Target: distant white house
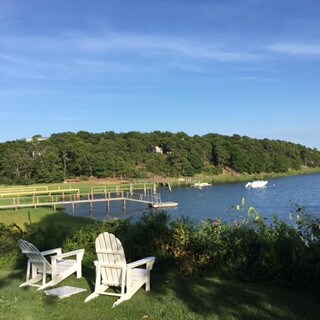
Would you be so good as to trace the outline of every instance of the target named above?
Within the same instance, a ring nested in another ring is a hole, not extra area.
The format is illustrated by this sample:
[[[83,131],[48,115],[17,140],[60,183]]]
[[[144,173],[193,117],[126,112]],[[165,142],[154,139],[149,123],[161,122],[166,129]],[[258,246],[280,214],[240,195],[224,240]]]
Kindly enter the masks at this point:
[[[151,151],[154,153],[158,153],[163,154],[163,149],[161,147],[157,146],[151,146]]]
[[[40,135],[35,136],[30,138],[26,138],[25,141],[27,142],[40,141],[44,141],[48,139],[47,137],[43,137]]]

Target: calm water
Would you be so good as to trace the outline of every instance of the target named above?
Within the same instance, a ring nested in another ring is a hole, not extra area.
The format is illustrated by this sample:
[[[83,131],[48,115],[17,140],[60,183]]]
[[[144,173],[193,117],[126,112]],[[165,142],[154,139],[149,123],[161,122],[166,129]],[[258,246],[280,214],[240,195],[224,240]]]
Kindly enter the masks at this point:
[[[203,219],[221,217],[224,221],[229,221],[239,214],[233,207],[241,203],[244,197],[246,204],[246,209],[251,205],[266,218],[271,219],[272,215],[277,215],[281,219],[289,221],[290,212],[294,212],[298,205],[306,208],[307,212],[320,217],[320,174],[307,174],[309,175],[294,176],[269,180],[268,187],[261,189],[249,189],[245,188],[245,183],[234,183],[230,184],[216,185],[205,187],[201,190],[191,187],[187,187],[173,188],[171,193],[167,187],[158,189],[163,202],[168,201],[178,202],[178,208],[167,209],[167,211],[173,218],[177,217],[186,216],[199,221]],[[88,205],[78,205],[73,213],[71,206],[66,206],[68,213],[78,216],[90,216],[96,219],[101,220],[119,218],[126,218],[132,216],[137,216],[148,208],[144,205],[127,202],[127,208],[124,212],[120,202],[110,203],[110,209],[109,213],[105,203],[98,203],[93,205],[93,210],[91,211]]]

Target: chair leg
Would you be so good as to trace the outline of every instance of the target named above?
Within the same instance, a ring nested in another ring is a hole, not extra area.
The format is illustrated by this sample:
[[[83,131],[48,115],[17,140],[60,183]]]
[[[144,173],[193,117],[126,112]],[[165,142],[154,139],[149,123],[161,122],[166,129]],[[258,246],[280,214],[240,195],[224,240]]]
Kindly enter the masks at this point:
[[[82,272],[81,261],[79,265],[78,263],[76,274],[77,278],[81,278],[82,276]]]
[[[100,268],[96,267],[96,272],[95,287],[94,292],[98,293],[99,292],[100,292],[101,281],[101,277]]]
[[[150,291],[150,270],[146,270],[146,274],[147,272],[146,277],[145,290],[148,291]]]
[[[28,260],[27,266],[26,281],[23,283],[19,285],[19,287],[30,286],[40,287],[42,285],[36,284],[40,281],[42,281],[42,284],[44,280],[43,278],[43,274],[39,273],[37,267],[34,265],[29,261]]]
[[[84,301],[85,302],[87,302],[99,296],[100,295],[94,292],[88,296]]]
[[[112,308],[116,307],[117,306],[123,302],[128,300],[132,297],[130,296],[131,297],[127,297],[127,295],[125,295],[123,296],[113,303]]]
[[[99,296],[99,294],[108,288],[107,286],[103,286],[101,283],[101,278],[100,269],[98,268],[96,268],[96,274],[95,287],[94,292],[87,297],[84,301],[85,302],[87,302]],[[104,288],[104,290],[101,289]]]

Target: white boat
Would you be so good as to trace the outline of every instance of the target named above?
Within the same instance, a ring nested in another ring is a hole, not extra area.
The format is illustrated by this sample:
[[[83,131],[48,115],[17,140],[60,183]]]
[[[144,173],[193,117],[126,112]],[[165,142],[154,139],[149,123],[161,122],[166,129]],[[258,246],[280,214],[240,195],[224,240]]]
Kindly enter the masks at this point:
[[[203,188],[201,187],[211,186],[211,184],[205,182],[201,183],[200,182],[198,183],[194,183],[196,184],[192,185],[192,187]]]
[[[249,182],[244,186],[247,188],[263,188],[267,186],[268,181],[260,180],[255,180],[257,181]]]
[[[178,205],[178,203],[174,202],[155,202],[157,203],[152,203],[151,202],[150,207],[155,208],[164,208],[177,207]]]

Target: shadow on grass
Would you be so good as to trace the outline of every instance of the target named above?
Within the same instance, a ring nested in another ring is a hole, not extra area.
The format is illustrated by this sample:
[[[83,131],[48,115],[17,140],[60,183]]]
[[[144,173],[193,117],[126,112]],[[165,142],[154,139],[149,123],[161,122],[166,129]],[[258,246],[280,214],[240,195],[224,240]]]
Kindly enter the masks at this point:
[[[230,281],[225,281],[213,278],[190,279],[175,275],[165,275],[158,274],[154,276],[155,283],[153,286],[154,294],[164,295],[166,290],[172,290],[175,296],[185,304],[189,310],[204,317],[213,317],[233,319],[263,319],[261,320],[274,319],[284,320],[291,319],[316,319],[320,312],[320,308],[317,298],[295,292],[274,288]]]
[[[2,289],[6,287],[11,285],[12,281],[19,279],[21,279],[21,284],[24,280],[25,282],[25,275],[22,270],[10,270],[10,272],[0,272],[0,289]]]
[[[25,225],[24,232],[21,228],[16,228],[15,224],[4,229],[5,234],[1,234],[0,241],[0,268],[4,270],[19,270],[19,271],[8,274],[6,278],[3,272],[0,277],[0,289],[10,285],[10,279],[15,278],[18,272],[22,280],[25,278],[27,263],[27,257],[22,254],[17,242],[19,239],[24,238],[35,245],[40,251],[44,250],[53,249],[59,247],[64,247],[67,239],[71,239],[82,226],[95,224],[95,220],[89,218],[75,217],[69,215],[65,213],[63,208],[59,208],[55,212],[51,210],[41,208],[32,210],[19,210],[14,213],[20,222]],[[39,221],[39,216],[41,217]]]
[[[89,294],[93,292],[94,292],[95,286],[95,269],[92,267],[82,266],[82,272],[83,276],[85,279],[88,285],[90,291]]]
[[[317,298],[284,290],[229,281],[224,281],[213,278],[185,278],[175,274],[167,274],[151,271],[151,292],[145,293],[142,289],[129,301],[114,309],[110,308],[116,299],[110,297],[102,296],[84,305],[84,298],[94,291],[95,272],[93,268],[83,267],[83,279],[77,279],[74,275],[64,280],[59,286],[69,285],[88,289],[84,293],[62,301],[56,297],[44,296],[43,292],[30,287],[18,288],[26,273],[20,270],[0,272],[0,288],[6,287],[7,294],[2,294],[6,296],[10,293],[25,300],[26,295],[21,292],[28,291],[27,297],[29,302],[24,304],[23,308],[34,300],[37,309],[47,306],[52,310],[57,310],[53,313],[66,312],[72,313],[73,308],[79,309],[78,313],[95,314],[98,308],[119,317],[109,319],[122,319],[121,315],[125,318],[139,319],[133,315],[142,312],[155,319],[172,319],[171,312],[179,309],[174,316],[180,319],[231,319],[248,320],[252,319],[259,320],[275,319],[280,320],[317,319],[320,311]],[[156,309],[162,306],[165,310],[163,317]],[[15,287],[10,289],[10,285]],[[12,300],[7,298],[8,302]]]

